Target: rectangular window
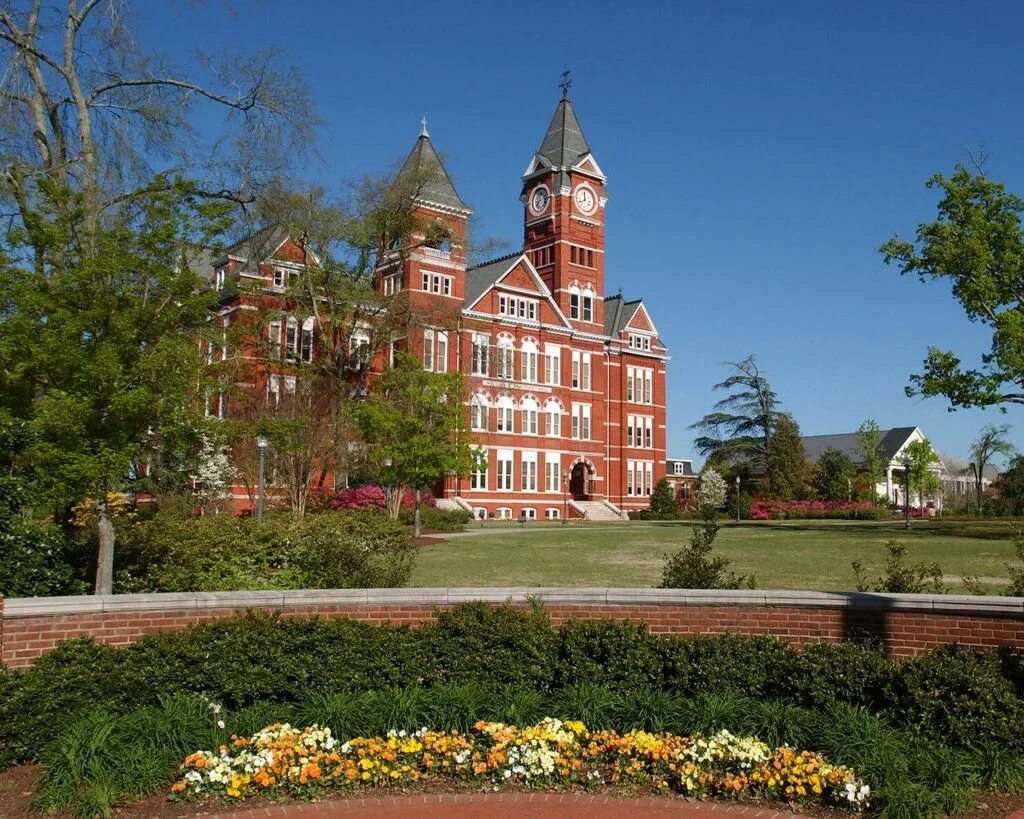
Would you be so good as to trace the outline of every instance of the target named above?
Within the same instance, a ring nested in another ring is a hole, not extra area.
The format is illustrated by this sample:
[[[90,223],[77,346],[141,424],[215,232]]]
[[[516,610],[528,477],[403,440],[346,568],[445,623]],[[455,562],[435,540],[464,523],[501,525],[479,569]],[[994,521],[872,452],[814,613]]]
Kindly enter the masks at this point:
[[[445,374],[448,370],[447,364],[448,352],[448,333],[440,330],[437,334],[437,372]]]
[[[653,487],[653,465],[651,462],[647,462],[645,471],[646,477],[646,493],[649,497],[652,493]]]
[[[582,356],[582,365],[581,388],[589,391],[591,388],[591,355],[585,352]]]
[[[497,485],[497,490],[512,491],[513,462],[513,453],[509,450],[500,450],[497,454]]]
[[[560,348],[547,346],[545,350],[545,383],[551,385],[556,385],[560,384]]]
[[[632,403],[634,392],[634,368],[627,368],[626,391],[626,400]]]
[[[560,419],[561,415],[558,407],[547,409],[546,416],[546,435],[550,437],[558,437],[561,435],[560,428]]]
[[[581,438],[584,440],[589,440],[591,436],[590,432],[591,432],[590,422],[591,418],[591,409],[590,405],[582,405],[581,428]]]
[[[643,400],[645,404],[653,404],[653,394],[652,387],[653,373],[649,370],[644,370],[644,395]]]
[[[538,412],[535,407],[524,407],[522,410],[522,425],[521,430],[523,434],[537,435],[537,420]]]
[[[499,405],[497,408],[497,422],[496,429],[500,432],[513,432],[513,408],[510,406],[505,406]]]
[[[552,456],[548,455],[545,461],[545,485],[544,487],[546,492],[558,492],[560,488],[559,485],[559,479],[560,465],[558,460],[551,460]]]
[[[644,446],[649,449],[653,447],[653,419],[649,417],[645,419],[644,440]]]
[[[572,409],[572,438],[580,440],[590,440],[590,431],[591,409],[590,405],[573,404]]]
[[[422,275],[422,290],[428,292],[430,288],[430,274],[425,272]]]
[[[288,361],[294,361],[298,358],[299,329],[297,323],[294,319],[289,319],[286,324],[285,333],[285,347],[286,357]]]
[[[523,452],[521,456],[521,488],[523,492],[537,492],[537,452]]]
[[[443,295],[447,296],[451,296],[451,289],[452,281],[450,277],[443,277]]]
[[[484,376],[488,375],[488,337],[480,334],[474,334],[472,338],[472,374]]]
[[[273,274],[273,287],[276,289],[284,289],[287,283],[287,271],[283,269],[275,268]]]
[[[635,493],[634,470],[634,461],[627,461],[627,495],[632,497]]]
[[[580,309],[580,294],[576,291],[570,291],[570,318],[575,319],[579,319]]]
[[[434,331],[429,329],[424,331],[423,348],[423,366],[424,370],[432,371],[434,369],[433,365],[434,357]]]
[[[593,297],[587,293],[585,293],[582,300],[583,304],[582,316],[583,320],[589,322],[593,320]]]
[[[313,343],[313,327],[305,327],[301,330],[300,355],[302,361],[308,363],[312,361]]]
[[[632,447],[634,439],[634,424],[635,420],[634,416],[627,416],[627,447]]]
[[[572,362],[571,383],[572,389],[579,389],[580,385],[580,373],[581,353],[574,351],[572,354]]]
[[[439,294],[441,291],[441,276],[434,275],[432,278],[432,292],[435,294]]]
[[[497,348],[497,377],[501,379],[514,379],[514,352],[511,346],[502,345]]]
[[[279,321],[273,321],[269,323],[268,337],[269,341],[269,356],[273,359],[280,359],[281,355],[281,341],[282,323]]]
[[[474,449],[473,454],[473,462],[471,467],[469,476],[470,484],[470,489],[479,491],[487,489],[487,468],[486,459],[482,450]]]
[[[482,400],[474,399],[471,403],[471,429],[474,431],[487,431],[488,411],[488,407]]]
[[[523,381],[534,383],[537,381],[537,353],[532,351],[524,350],[521,355],[522,367],[521,375]]]

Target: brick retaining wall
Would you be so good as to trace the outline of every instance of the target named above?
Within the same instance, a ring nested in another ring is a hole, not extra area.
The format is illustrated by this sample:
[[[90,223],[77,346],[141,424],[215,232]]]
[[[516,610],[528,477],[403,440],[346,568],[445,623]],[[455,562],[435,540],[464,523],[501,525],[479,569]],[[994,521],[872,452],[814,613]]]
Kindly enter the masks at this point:
[[[194,623],[255,610],[279,612],[286,615],[341,616],[375,623],[416,624],[432,619],[436,611],[464,602],[481,600],[527,607],[532,599],[542,600],[555,626],[569,619],[613,618],[646,621],[652,634],[716,633],[771,634],[791,644],[838,641],[871,636],[882,641],[891,657],[905,657],[952,642],[976,646],[1010,645],[1024,649],[1024,598],[771,591],[727,591],[579,588],[482,588],[474,589],[393,589],[119,595],[0,600],[0,658],[9,667],[24,667],[65,638],[88,636],[112,645],[126,645],[147,633],[179,630]]]

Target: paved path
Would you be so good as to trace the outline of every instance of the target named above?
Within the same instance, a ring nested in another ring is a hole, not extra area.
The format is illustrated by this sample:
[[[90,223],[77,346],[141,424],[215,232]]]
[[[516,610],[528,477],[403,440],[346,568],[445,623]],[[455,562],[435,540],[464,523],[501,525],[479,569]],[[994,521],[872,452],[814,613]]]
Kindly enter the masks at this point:
[[[219,814],[212,819],[255,819],[259,817],[323,817],[330,819],[357,817],[388,819],[407,819],[411,816],[452,817],[456,819],[489,819],[493,817],[526,817],[542,819],[630,819],[637,816],[679,819],[726,819],[731,816],[749,819],[810,819],[803,816],[769,807],[715,803],[701,803],[680,799],[659,798],[623,799],[600,795],[527,793],[481,794],[476,793],[357,798],[312,804],[277,806]]]

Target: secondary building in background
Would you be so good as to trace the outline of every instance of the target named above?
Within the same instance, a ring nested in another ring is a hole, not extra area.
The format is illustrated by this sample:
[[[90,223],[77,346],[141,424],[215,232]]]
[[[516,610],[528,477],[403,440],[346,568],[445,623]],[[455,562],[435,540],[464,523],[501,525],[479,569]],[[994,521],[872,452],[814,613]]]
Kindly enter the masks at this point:
[[[692,459],[666,459],[666,477],[672,487],[678,508],[688,510],[696,508],[696,489],[697,475],[693,470]]]

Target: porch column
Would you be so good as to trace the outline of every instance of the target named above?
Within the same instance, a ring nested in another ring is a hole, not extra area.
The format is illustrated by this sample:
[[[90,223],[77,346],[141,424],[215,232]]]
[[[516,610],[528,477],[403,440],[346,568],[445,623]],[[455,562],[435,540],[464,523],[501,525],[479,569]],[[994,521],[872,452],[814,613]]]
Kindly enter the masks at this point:
[[[892,503],[893,499],[892,470],[891,464],[887,467],[886,474],[886,493],[888,502]]]

